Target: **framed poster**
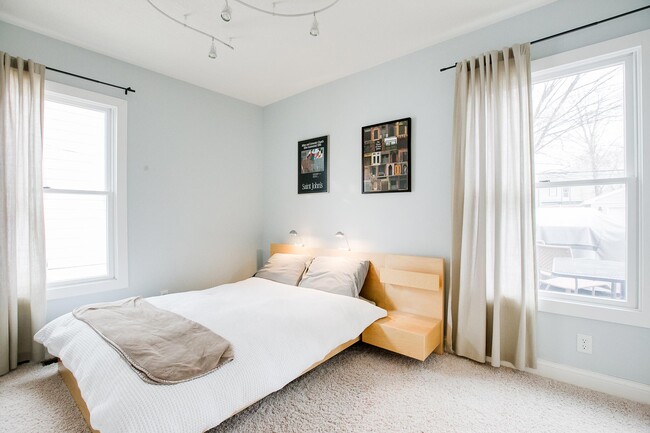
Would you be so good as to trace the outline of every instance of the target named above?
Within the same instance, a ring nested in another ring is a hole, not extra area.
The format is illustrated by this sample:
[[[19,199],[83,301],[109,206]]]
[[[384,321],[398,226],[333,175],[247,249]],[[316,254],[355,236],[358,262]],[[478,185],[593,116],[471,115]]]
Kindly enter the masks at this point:
[[[324,136],[298,142],[298,194],[328,192],[328,136]]]
[[[411,125],[411,117],[362,127],[362,193],[411,192],[411,137],[410,133]]]

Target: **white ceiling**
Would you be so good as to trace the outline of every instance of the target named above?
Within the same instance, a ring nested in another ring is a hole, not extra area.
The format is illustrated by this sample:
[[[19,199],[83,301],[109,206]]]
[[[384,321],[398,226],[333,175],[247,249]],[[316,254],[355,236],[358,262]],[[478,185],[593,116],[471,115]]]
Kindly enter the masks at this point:
[[[182,20],[183,11],[195,11],[187,18],[189,23],[226,40],[232,37],[234,51],[218,46],[218,58],[214,60],[207,58],[211,40],[172,22],[158,13],[144,0],[0,0],[0,19],[103,54],[224,94],[262,106],[415,51],[460,34],[465,33],[551,2],[552,0],[342,0],[332,8],[319,15],[320,35],[315,38],[309,35],[312,17],[280,18],[254,12],[231,0],[233,18],[229,24],[218,18],[224,0],[153,0],[164,10]],[[308,10],[328,2],[324,0],[280,0],[293,8],[305,6]],[[272,4],[271,0],[248,0],[257,5]]]

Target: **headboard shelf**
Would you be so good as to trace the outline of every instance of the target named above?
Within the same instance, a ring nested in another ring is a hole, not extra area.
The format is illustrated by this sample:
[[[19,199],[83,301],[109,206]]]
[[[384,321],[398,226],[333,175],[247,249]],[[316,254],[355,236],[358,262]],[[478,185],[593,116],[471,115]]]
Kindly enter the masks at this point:
[[[425,290],[440,291],[440,276],[436,274],[408,271],[386,268],[382,268],[380,271],[380,283],[416,288]]]
[[[373,301],[380,307],[388,311],[388,316],[375,322],[364,331],[362,338],[364,342],[418,359],[423,360],[434,350],[439,354],[443,354],[444,325],[444,260],[440,258],[398,255],[381,253],[367,253],[352,251],[310,248],[286,244],[271,244],[270,253],[302,254],[312,256],[337,256],[370,261],[370,267],[361,294],[365,298]]]

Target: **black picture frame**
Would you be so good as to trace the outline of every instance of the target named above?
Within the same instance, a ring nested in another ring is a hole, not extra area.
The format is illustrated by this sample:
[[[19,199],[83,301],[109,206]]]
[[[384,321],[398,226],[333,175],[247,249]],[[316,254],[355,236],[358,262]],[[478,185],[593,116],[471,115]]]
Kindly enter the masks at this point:
[[[328,162],[329,154],[329,136],[324,136],[311,139],[298,141],[298,171],[298,194],[317,193],[328,192],[328,174],[329,166]]]
[[[411,192],[411,117],[361,127],[362,155],[362,182],[361,186],[363,194],[389,193],[400,192]]]

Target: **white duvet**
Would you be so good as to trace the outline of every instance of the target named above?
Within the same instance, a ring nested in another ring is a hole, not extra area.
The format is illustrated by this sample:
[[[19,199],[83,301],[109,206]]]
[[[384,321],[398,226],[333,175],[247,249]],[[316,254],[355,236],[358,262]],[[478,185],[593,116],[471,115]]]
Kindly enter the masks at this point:
[[[144,382],[111,347],[88,326],[68,314],[51,322],[36,334],[35,339],[44,344],[52,355],[58,356],[77,379],[81,393],[89,408],[92,426],[103,433],[140,433],[147,432],[170,433],[190,433],[208,430],[263,397],[282,388],[339,345],[356,337],[372,322],[386,315],[384,310],[359,299],[281,284],[258,278],[252,278],[239,282],[199,291],[181,293],[147,299],[153,305],[176,313],[207,327],[231,342],[235,353],[235,359],[211,374],[185,383],[170,385],[153,385]]]

